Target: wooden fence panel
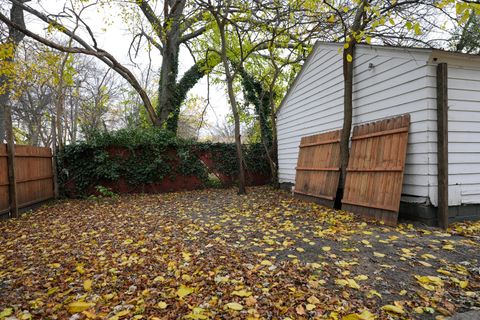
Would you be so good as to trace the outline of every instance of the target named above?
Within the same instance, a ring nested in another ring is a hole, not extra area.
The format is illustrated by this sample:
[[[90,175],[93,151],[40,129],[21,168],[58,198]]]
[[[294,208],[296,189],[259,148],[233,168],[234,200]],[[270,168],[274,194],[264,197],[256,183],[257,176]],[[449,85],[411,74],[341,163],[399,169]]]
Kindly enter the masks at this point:
[[[316,202],[332,207],[334,203],[338,186],[340,174],[340,144],[341,130],[338,130],[325,133],[304,137],[301,140],[296,172],[295,188],[294,192],[297,197],[305,197]]]
[[[366,218],[379,220],[389,225],[396,225],[397,221],[403,182],[403,174],[405,163],[410,117],[408,114],[397,117],[357,126],[353,130],[351,151],[347,171],[344,193],[342,201],[342,209],[357,213]]]
[[[15,145],[15,168],[17,183],[17,199],[19,208],[24,208],[39,202],[50,199],[54,197],[53,180],[52,153],[50,148]],[[4,144],[0,146],[0,213],[8,210],[9,206],[8,183],[8,175],[6,145]]]

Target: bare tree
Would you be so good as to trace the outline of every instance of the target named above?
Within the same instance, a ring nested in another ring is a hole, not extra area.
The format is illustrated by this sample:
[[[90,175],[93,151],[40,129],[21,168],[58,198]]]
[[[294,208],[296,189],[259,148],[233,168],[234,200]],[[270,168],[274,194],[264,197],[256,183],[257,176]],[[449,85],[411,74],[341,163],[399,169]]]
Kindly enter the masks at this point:
[[[124,78],[135,90],[141,98],[150,120],[155,125],[160,125],[159,120],[151,103],[150,99],[140,83],[131,71],[117,60],[113,55],[98,47],[97,41],[91,29],[81,17],[80,15],[86,7],[84,5],[78,14],[73,8],[66,9],[62,15],[57,16],[59,19],[54,19],[47,13],[43,13],[25,4],[18,0],[8,0],[14,5],[35,17],[49,26],[53,27],[60,33],[65,35],[72,40],[73,46],[65,46],[56,41],[50,40],[30,30],[24,25],[17,23],[0,12],[0,20],[19,33],[27,36],[47,46],[66,53],[79,53],[89,55],[97,58]],[[74,21],[76,25],[83,26],[84,31],[89,35],[91,44],[79,35],[75,33],[75,29],[70,28],[65,24],[60,21],[60,16],[70,18]]]

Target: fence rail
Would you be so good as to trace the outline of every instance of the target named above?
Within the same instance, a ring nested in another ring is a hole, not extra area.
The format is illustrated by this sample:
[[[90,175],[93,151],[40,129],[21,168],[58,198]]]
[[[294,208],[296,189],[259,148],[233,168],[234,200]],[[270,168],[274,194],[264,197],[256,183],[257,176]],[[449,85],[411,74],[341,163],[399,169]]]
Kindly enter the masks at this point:
[[[17,145],[15,148],[15,167],[17,190],[17,196],[18,208],[24,208],[43,201],[54,198],[53,166],[52,168],[52,153],[50,148]],[[8,213],[9,209],[9,193],[7,148],[5,144],[0,144],[0,214]]]

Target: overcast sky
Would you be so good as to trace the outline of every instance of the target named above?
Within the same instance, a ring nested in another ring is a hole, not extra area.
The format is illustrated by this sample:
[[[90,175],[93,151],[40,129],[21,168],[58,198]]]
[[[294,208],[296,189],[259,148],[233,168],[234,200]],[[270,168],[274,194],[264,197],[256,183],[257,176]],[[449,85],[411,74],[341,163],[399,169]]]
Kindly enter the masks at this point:
[[[96,6],[89,8],[82,14],[82,18],[89,24],[96,37],[99,47],[111,53],[119,61],[130,68],[140,79],[139,70],[133,66],[128,56],[128,50],[133,37],[121,20],[121,16],[120,12],[116,6],[112,4],[112,8],[107,8],[103,9]],[[217,121],[221,123],[225,122],[230,110],[226,97],[224,87],[220,85],[210,85],[210,101],[211,107],[207,109],[207,120],[214,125]],[[62,11],[65,1],[45,0],[39,1],[31,1],[30,6],[38,8],[43,8],[46,12],[53,13],[58,13]],[[184,47],[180,53],[180,76],[193,65],[193,60],[188,51]],[[208,87],[206,76],[188,93],[207,98]],[[134,61],[143,69],[147,67],[149,60],[146,48],[144,48],[139,51],[138,57]],[[161,63],[161,57],[155,47],[151,54],[152,60],[153,71],[158,73]],[[27,18],[27,27],[33,27],[40,31],[40,28],[45,29],[45,24]],[[83,39],[89,39],[86,35]]]

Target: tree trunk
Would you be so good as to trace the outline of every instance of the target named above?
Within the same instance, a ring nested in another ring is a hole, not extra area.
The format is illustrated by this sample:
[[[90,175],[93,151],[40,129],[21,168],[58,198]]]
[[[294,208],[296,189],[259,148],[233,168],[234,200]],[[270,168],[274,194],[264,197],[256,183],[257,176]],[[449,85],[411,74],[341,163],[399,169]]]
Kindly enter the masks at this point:
[[[9,101],[9,91],[7,87],[5,85],[8,80],[8,79],[4,74],[0,75],[0,87],[4,87],[6,88],[4,93],[0,94],[0,143],[4,143],[3,142],[6,138],[6,111],[5,109]]]
[[[15,167],[15,148],[13,128],[11,113],[11,107],[8,105],[4,106],[5,114],[7,149],[8,176],[9,188],[9,197],[10,211],[11,217],[15,218],[18,217],[17,189]]]
[[[173,108],[175,96],[176,83],[178,72],[178,60],[179,46],[175,39],[171,39],[174,36],[170,36],[164,47],[164,51],[160,73],[159,87],[157,108],[157,112],[161,125],[165,125]]]
[[[221,56],[223,64],[225,70],[225,74],[227,83],[227,89],[232,111],[234,117],[235,133],[235,139],[237,155],[238,167],[238,194],[246,194],[246,187],[242,145],[241,139],[240,124],[240,117],[238,111],[236,99],[233,84],[234,77],[233,79],[228,62],[227,51],[227,47],[225,35],[225,20],[221,21],[219,17],[215,16],[220,33],[221,43]]]
[[[9,97],[10,93],[7,85],[6,91],[0,96],[0,113],[3,113],[3,121],[4,130],[7,142],[8,158],[8,170],[9,188],[10,210],[12,217],[18,217],[17,193],[16,187],[15,164],[15,150],[11,108],[9,104]],[[6,62],[13,62],[14,60],[16,49],[18,45],[24,38],[24,34],[13,28],[9,27],[9,34],[7,39],[7,43],[11,43],[13,47],[11,56],[5,59]],[[12,22],[23,27],[25,26],[24,15],[23,10],[15,4],[13,4],[10,13],[10,18]],[[4,85],[9,80],[8,77],[2,76],[0,80],[0,85]],[[0,123],[0,130],[2,126]],[[0,131],[0,137],[2,134]]]
[[[185,73],[175,86],[175,90],[174,91],[175,95],[173,100],[171,106],[170,114],[167,120],[167,129],[172,132],[176,133],[177,131],[180,112],[181,105],[182,105],[186,98],[188,93],[198,82],[201,79],[213,69],[217,64],[221,62],[220,58],[216,59],[207,59],[199,61],[188,70]],[[216,53],[211,53],[214,54],[218,56]]]
[[[0,94],[0,145],[5,139],[5,106],[7,102],[4,96],[6,96],[4,94]],[[0,78],[0,87],[4,86],[3,85],[3,82]]]
[[[364,16],[368,0],[362,0],[357,9],[355,15],[350,32],[348,34],[346,29],[345,32],[345,44],[343,52],[343,67],[344,89],[344,107],[343,124],[340,145],[340,161],[341,168],[339,182],[334,207],[338,209],[341,208],[341,198],[342,200],[345,185],[347,168],[349,159],[349,144],[353,118],[353,65],[355,57],[356,36],[360,30],[365,29],[365,22],[361,23]]]
[[[340,200],[342,199],[345,184],[346,174],[349,158],[349,144],[353,115],[353,60],[355,49],[355,43],[352,41],[347,49],[344,49],[343,56],[343,66],[344,88],[344,115],[340,146],[340,159],[341,169],[339,183],[335,205],[336,208],[340,208],[341,204]]]
[[[280,187],[278,176],[278,145],[277,134],[276,115],[273,106],[273,99],[272,101],[272,106],[270,111],[271,113],[270,118],[271,116],[272,134],[272,141],[271,150],[270,154],[269,159],[272,177],[272,184],[275,189],[279,189]]]
[[[64,118],[65,91],[64,84],[64,75],[66,64],[68,60],[70,54],[66,53],[61,62],[59,73],[59,81],[57,85],[57,98],[55,106],[56,114],[56,127],[58,147],[61,152],[64,147],[64,138],[63,125],[62,121]]]
[[[51,126],[52,130],[52,142],[51,146],[52,150],[52,167],[53,175],[54,195],[55,199],[57,199],[59,195],[58,173],[57,160],[57,150],[56,143],[57,139],[56,134],[56,120],[54,115],[52,118]]]

